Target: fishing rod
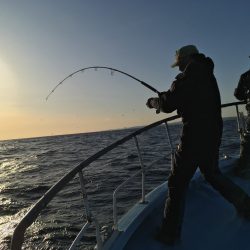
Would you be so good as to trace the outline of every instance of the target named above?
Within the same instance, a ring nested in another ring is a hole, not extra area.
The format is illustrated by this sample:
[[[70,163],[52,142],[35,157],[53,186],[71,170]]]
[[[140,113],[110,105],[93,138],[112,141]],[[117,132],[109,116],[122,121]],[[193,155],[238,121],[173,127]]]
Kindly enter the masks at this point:
[[[147,88],[156,93],[159,95],[160,93],[159,91],[147,83],[127,73],[117,69],[109,67],[101,66],[93,66],[89,67],[83,68],[72,73],[67,76],[55,86],[52,90],[48,95],[46,98],[46,102],[47,101],[51,94],[65,81],[70,78],[74,75],[80,72],[84,72],[86,70],[93,69],[97,70],[100,69],[104,69],[111,70],[111,74],[112,76],[114,72],[117,72],[124,75],[129,77],[140,83]]]

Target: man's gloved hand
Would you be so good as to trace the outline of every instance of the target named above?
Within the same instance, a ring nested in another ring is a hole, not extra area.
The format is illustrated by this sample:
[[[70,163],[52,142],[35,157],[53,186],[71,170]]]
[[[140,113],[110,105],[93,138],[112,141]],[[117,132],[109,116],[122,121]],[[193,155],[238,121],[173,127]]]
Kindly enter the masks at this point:
[[[159,98],[149,98],[147,101],[146,106],[151,109],[153,108],[158,109],[159,105]]]
[[[147,101],[146,106],[151,109],[154,108],[158,110],[159,110],[160,107],[159,102],[159,98],[149,98]]]

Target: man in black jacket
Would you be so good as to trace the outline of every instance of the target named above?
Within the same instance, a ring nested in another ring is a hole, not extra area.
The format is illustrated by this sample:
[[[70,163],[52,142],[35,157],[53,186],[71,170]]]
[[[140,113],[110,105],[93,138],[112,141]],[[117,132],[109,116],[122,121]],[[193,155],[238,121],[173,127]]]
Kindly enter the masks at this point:
[[[246,129],[249,134],[250,132],[250,70],[248,70],[248,71],[242,74],[239,81],[237,88],[235,90],[234,95],[238,100],[245,101],[247,102],[246,107],[247,112],[247,116],[246,125],[247,125]]]
[[[250,177],[250,153],[249,155],[250,149],[250,70],[248,70],[248,71],[242,74],[236,89],[235,90],[234,95],[237,99],[242,101],[246,101],[246,106],[247,116],[245,122],[246,120],[245,126],[246,124],[245,131],[241,131],[241,136],[240,155],[238,165],[235,169],[235,172],[237,175],[245,177],[248,176]]]
[[[187,45],[176,51],[176,61],[171,67],[178,66],[181,73],[177,75],[169,90],[160,94],[158,98],[149,98],[146,106],[168,113],[175,111],[182,117],[183,127],[180,144],[178,146],[174,158],[170,175],[168,181],[168,197],[166,201],[162,226],[157,238],[167,244],[174,244],[180,239],[183,214],[184,214],[185,196],[189,183],[198,166],[204,177],[223,197],[234,205],[240,215],[244,217],[250,217],[250,199],[244,191],[221,173],[218,167],[219,147],[220,147],[223,125],[221,114],[221,104],[220,95],[216,79],[213,73],[214,65],[212,60],[199,52],[197,48],[193,45]]]

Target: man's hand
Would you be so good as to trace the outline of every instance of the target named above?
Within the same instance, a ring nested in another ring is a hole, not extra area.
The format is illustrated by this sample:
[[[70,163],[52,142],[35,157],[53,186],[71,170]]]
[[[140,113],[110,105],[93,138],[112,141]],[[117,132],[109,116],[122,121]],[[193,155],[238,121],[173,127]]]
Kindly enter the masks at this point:
[[[159,98],[149,98],[147,101],[146,106],[151,109],[154,108],[158,110],[159,110],[160,106],[159,108]]]

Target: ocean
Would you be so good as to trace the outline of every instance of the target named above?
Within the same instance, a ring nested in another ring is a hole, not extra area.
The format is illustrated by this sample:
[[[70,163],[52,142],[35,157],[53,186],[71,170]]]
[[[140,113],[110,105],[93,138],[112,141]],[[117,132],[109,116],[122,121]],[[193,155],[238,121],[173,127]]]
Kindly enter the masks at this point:
[[[96,152],[139,128],[128,129],[100,132],[13,140],[0,141],[0,249],[10,249],[11,236],[16,225],[34,203],[54,184],[70,170]],[[23,249],[67,249],[85,222],[85,211],[80,188],[78,174],[52,201],[27,231]],[[112,196],[114,189],[130,176],[140,169],[140,164],[134,140],[130,140],[88,166],[83,172],[87,190],[89,202],[92,213],[98,220],[101,226],[107,226],[105,230],[109,231],[112,227]],[[146,190],[149,191],[167,179],[170,167],[170,154],[171,150],[164,125],[158,126],[137,137],[141,148],[143,161],[147,169],[146,176]],[[221,159],[225,155],[238,156],[240,140],[237,130],[236,118],[224,119],[223,138],[220,153]],[[129,183],[118,193],[118,212],[119,218],[139,199],[141,194],[140,190],[141,186],[140,176]],[[90,228],[85,236],[79,249],[92,249],[95,244],[94,235],[94,228]],[[171,137],[175,147],[178,143],[181,127],[180,123],[170,124]],[[151,165],[158,158],[157,164]]]

